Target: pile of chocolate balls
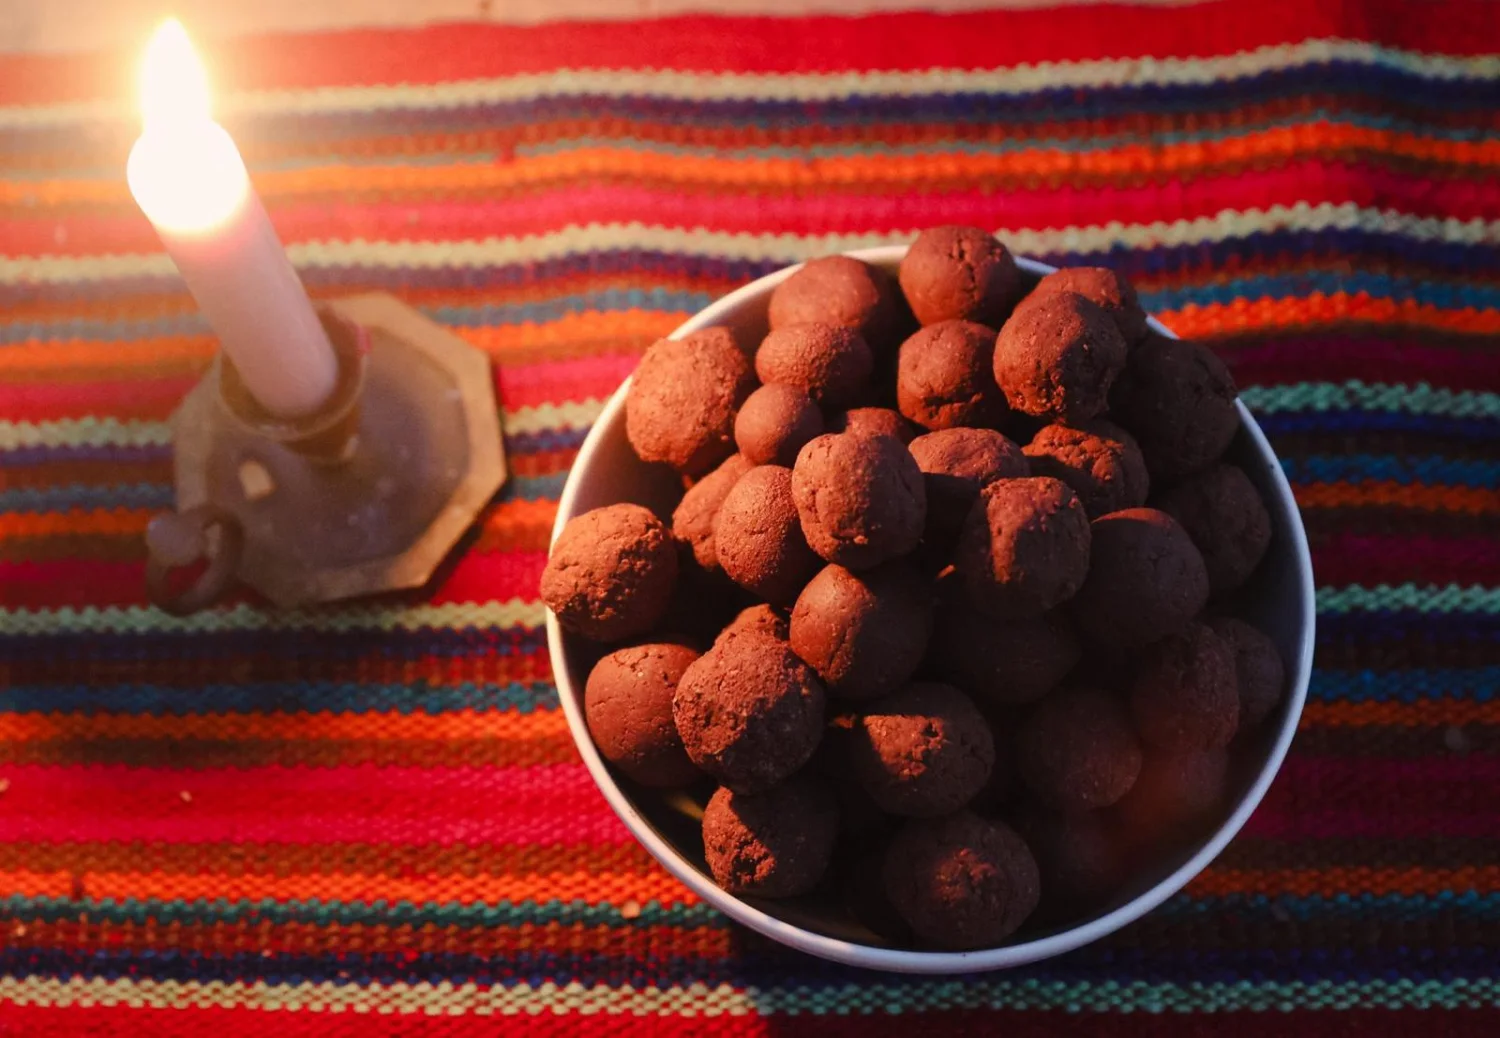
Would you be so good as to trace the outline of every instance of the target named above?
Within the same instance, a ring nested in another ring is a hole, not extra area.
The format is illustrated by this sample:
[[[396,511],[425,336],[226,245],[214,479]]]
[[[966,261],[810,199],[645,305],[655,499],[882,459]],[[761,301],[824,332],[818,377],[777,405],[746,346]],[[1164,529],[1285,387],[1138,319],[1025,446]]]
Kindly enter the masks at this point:
[[[630,503],[607,506],[572,519],[554,544],[541,592],[563,628],[604,646],[586,684],[585,717],[601,756],[638,785],[712,790],[702,816],[703,855],[716,882],[738,896],[841,898],[856,917],[896,946],[963,949],[997,946],[1029,920],[1057,925],[1099,910],[1138,869],[1218,820],[1238,745],[1275,710],[1284,693],[1284,666],[1270,638],[1236,616],[1236,594],[1257,569],[1273,534],[1269,513],[1246,473],[1222,458],[1238,431],[1235,384],[1209,349],[1154,334],[1130,284],[1107,268],[1066,268],[1037,282],[1020,271],[1005,246],[980,229],[945,225],[920,234],[894,278],[849,256],[807,262],[770,295],[767,336],[757,344],[716,328],[650,346],[626,396],[626,435],[641,459],[677,470],[686,491],[669,518]]]

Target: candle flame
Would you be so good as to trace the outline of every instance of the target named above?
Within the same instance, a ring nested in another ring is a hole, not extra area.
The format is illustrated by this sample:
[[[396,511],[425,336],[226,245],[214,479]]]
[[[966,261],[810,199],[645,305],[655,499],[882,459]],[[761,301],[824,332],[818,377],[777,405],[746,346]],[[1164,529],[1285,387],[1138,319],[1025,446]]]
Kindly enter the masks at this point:
[[[207,74],[181,22],[170,17],[156,30],[146,49],[140,75],[142,113],[146,130],[180,130],[210,119],[210,96]]]

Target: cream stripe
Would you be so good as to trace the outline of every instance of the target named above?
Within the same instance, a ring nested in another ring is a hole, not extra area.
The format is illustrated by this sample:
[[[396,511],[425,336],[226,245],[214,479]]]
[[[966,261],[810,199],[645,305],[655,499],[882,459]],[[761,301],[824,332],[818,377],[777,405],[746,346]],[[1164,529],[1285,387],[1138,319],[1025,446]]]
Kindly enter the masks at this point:
[[[288,630],[292,629],[331,632],[374,630],[460,629],[466,627],[540,627],[545,621],[545,608],[539,601],[512,599],[506,602],[460,603],[392,608],[355,607],[307,612],[293,611],[261,611],[242,605],[177,618],[147,607],[93,607],[46,610],[0,609],[0,629],[14,635],[39,636],[115,633],[174,633],[193,634]]]
[[[842,72],[794,74],[697,73],[665,70],[615,70],[563,69],[548,73],[422,85],[394,85],[238,92],[223,96],[218,111],[231,116],[423,109],[520,101],[542,96],[643,95],[696,100],[829,100],[886,95],[937,95],[964,92],[1025,92],[1046,89],[1083,89],[1123,85],[1156,86],[1192,85],[1252,76],[1308,64],[1338,61],[1392,69],[1439,80],[1500,78],[1500,55],[1456,56],[1417,53],[1359,41],[1316,39],[1211,57],[1137,58],[1027,64],[988,70],[938,69],[913,72]],[[135,120],[134,107],[126,98],[0,108],[0,129],[35,128],[104,119]]]
[[[613,223],[567,227],[541,235],[496,237],[458,242],[328,241],[295,243],[287,249],[297,267],[314,269],[354,266],[397,269],[471,268],[540,262],[573,254],[635,249],[765,262],[794,262],[813,255],[870,247],[913,238],[918,229],[845,235],[751,234]],[[1119,247],[1136,249],[1208,244],[1291,227],[1301,231],[1356,230],[1459,244],[1500,244],[1500,221],[1440,219],[1360,207],[1351,203],[1300,204],[1251,210],[1225,210],[1211,217],[1127,225],[1122,223],[1055,229],[1000,228],[995,232],[1020,254],[1095,253]],[[51,284],[174,275],[175,269],[165,253],[94,256],[0,256],[0,284]]]

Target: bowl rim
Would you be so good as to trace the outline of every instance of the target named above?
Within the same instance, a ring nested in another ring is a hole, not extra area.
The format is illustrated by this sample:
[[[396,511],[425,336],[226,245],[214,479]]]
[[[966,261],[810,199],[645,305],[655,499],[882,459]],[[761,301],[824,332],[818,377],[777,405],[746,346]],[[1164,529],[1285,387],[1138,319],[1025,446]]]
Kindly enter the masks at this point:
[[[918,951],[877,947],[816,933],[780,919],[719,888],[663,838],[629,801],[595,748],[582,712],[582,689],[573,686],[566,665],[562,631],[553,612],[547,610],[546,625],[551,668],[572,738],[593,780],[629,831],[659,863],[696,895],[732,919],[792,948],[835,962],[872,969],[919,974],[982,972],[1024,965],[1077,949],[1133,923],[1179,891],[1219,855],[1258,807],[1286,757],[1306,702],[1315,640],[1315,594],[1310,553],[1304,525],[1282,467],[1277,463],[1268,466],[1271,485],[1292,520],[1288,541],[1296,563],[1299,595],[1304,619],[1292,669],[1288,699],[1275,740],[1244,796],[1225,820],[1185,862],[1140,894],[1109,912],[1056,933],[997,948],[966,951]],[[592,426],[565,481],[549,543],[555,541],[566,521],[574,515],[580,484],[578,476],[622,410],[631,379],[627,378],[605,404]],[[678,338],[714,326],[748,300],[768,292],[802,266],[797,263],[768,274],[728,294],[682,323],[669,337]],[[906,254],[907,245],[890,245],[851,251],[846,254],[877,266],[892,267]],[[1275,453],[1248,409],[1237,399],[1240,420],[1259,456],[1276,463]],[[1058,268],[1019,256],[1017,265],[1031,274],[1046,275]],[[1149,327],[1165,336],[1177,336],[1152,316]]]

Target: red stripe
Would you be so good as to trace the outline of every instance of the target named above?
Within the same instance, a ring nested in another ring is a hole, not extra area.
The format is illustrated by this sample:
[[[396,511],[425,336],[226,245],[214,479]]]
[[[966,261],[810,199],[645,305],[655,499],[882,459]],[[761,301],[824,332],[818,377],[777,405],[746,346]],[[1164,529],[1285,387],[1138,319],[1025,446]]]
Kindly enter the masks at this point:
[[[232,842],[502,843],[625,842],[631,838],[596,789],[586,769],[580,764],[521,768],[473,768],[431,769],[358,765],[329,769],[270,767],[186,770],[160,768],[11,766],[0,770],[10,784],[0,802],[0,840]]]
[[[198,382],[198,376],[159,377],[146,368],[137,379],[104,381],[0,383],[0,414],[13,421],[41,421],[60,418],[107,414],[118,419],[163,420],[180,404],[183,397]]]
[[[1333,586],[1406,583],[1429,584],[1500,584],[1500,540],[1480,538],[1450,538],[1393,535],[1366,535],[1343,532],[1313,543],[1314,570],[1320,583]]]
[[[1482,0],[1312,0],[1298,4],[1205,4],[1144,9],[1131,5],[1092,5],[1084,17],[1059,17],[1054,9],[1012,10],[945,15],[899,14],[866,19],[822,18],[799,19],[687,17],[664,19],[643,27],[613,22],[548,24],[528,27],[461,24],[417,30],[367,30],[198,42],[218,90],[384,83],[427,83],[572,68],[663,68],[720,72],[798,72],[1000,67],[1039,61],[1074,61],[1126,56],[1227,54],[1307,38],[1364,39],[1414,51],[1477,54],[1496,48],[1494,9]],[[121,96],[132,82],[143,38],[104,54],[16,55],[0,59],[0,104]]]

